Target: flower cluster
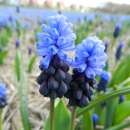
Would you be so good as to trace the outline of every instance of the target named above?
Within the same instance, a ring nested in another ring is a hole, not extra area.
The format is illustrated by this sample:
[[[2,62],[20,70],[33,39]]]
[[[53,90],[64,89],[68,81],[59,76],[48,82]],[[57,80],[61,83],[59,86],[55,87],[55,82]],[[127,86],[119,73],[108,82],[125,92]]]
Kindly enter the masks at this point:
[[[90,79],[86,77],[84,73],[78,72],[78,70],[74,70],[72,77],[72,80],[70,84],[70,87],[66,95],[65,95],[69,100],[69,105],[72,106],[77,106],[82,107],[86,106],[89,102],[90,100],[91,102],[91,97],[93,93],[93,90],[96,85],[96,81],[94,79]]]
[[[102,72],[103,67],[105,66],[106,56],[105,52],[105,48],[101,41],[96,37],[90,37],[86,39],[81,43],[81,44],[77,46],[76,52],[76,56],[74,61],[73,66],[75,69],[76,70],[74,74],[73,73],[72,81],[70,84],[70,90],[69,88],[67,97],[69,98],[69,104],[73,106],[77,106],[82,107],[86,106],[91,100],[91,97],[93,93],[93,90],[96,86],[96,82],[95,78],[96,76],[101,74]]]
[[[61,60],[60,59],[56,54],[51,61],[50,65],[49,65],[48,69],[43,69],[45,68],[41,65],[40,64],[40,69],[42,70],[41,74],[38,76],[37,81],[39,85],[40,83],[40,90],[39,88],[40,93],[46,97],[51,97],[49,98],[55,99],[57,97],[61,97],[59,98],[63,97],[68,90],[69,88],[69,84],[71,80],[71,75],[68,73],[69,67],[66,63]]]
[[[0,108],[4,108],[7,104],[7,103],[6,99],[7,101],[6,97],[7,99],[6,94],[6,88],[5,84],[0,83]]]
[[[91,97],[93,93],[93,89],[95,88],[96,84],[96,79],[95,81],[96,76],[101,74],[103,69],[104,68],[106,59],[105,48],[101,40],[100,40],[96,37],[89,37],[82,41],[82,43],[77,46],[75,53],[75,58],[72,60],[67,54],[68,51],[72,51],[75,50],[74,41],[76,37],[72,29],[72,25],[70,24],[65,16],[61,15],[55,15],[57,16],[50,17],[46,24],[42,24],[42,32],[38,33],[37,52],[42,58],[40,64],[41,73],[38,77],[37,81],[40,85],[40,89],[39,90],[41,94],[47,97],[54,98],[58,97],[62,97],[64,96],[68,98],[69,102],[70,105],[75,106],[83,107],[87,105],[91,99]],[[73,68],[73,72],[72,77],[68,72],[70,64]]]

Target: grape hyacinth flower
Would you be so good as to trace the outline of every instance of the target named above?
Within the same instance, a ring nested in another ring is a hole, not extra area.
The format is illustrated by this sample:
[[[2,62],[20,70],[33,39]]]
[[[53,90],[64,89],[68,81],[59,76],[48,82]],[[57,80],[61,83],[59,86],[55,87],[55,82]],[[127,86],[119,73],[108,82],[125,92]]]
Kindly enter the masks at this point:
[[[7,100],[6,97],[7,99],[6,94],[6,90],[7,92],[5,84],[1,83],[0,84],[0,109],[4,108],[7,104]]]
[[[115,55],[116,61],[119,61],[122,55],[122,51],[124,47],[124,43],[122,41],[118,46],[116,50],[116,51]]]
[[[96,125],[99,119],[99,117],[95,112],[92,116],[93,124],[95,128],[96,126]]]
[[[67,93],[66,96],[69,100],[69,104],[72,106],[76,106],[83,107],[87,105],[91,99],[91,98],[93,91],[93,90],[96,86],[96,82],[95,78],[96,76],[101,74],[103,69],[105,65],[106,59],[105,48],[101,40],[100,40],[96,37],[88,37],[87,39],[83,40],[83,42],[79,45],[78,46],[76,50],[76,56],[74,61],[72,65],[73,65],[74,69],[75,67],[74,72],[72,78],[72,80],[70,84],[70,88]]]
[[[113,33],[113,37],[116,38],[118,37],[121,31],[121,23],[120,25],[119,23],[115,25],[115,28]]]
[[[20,6],[16,6],[16,13],[20,13]]]
[[[4,17],[0,17],[0,29],[6,26],[7,25],[7,21]]]
[[[106,92],[107,86],[110,80],[111,74],[109,73],[111,72],[103,71],[100,77],[101,77],[97,88],[98,91],[102,91]]]
[[[125,98],[125,96],[124,95],[120,95],[119,98],[119,103],[120,103],[124,102]]]
[[[15,47],[18,48],[19,48],[20,44],[20,40],[18,39],[16,39],[15,43]]]
[[[61,98],[68,90],[70,80],[71,82],[71,77],[69,73],[68,72],[69,68],[68,63],[72,62],[66,53],[68,51],[72,51],[74,48],[74,41],[76,37],[72,30],[72,26],[68,21],[66,17],[62,15],[55,15],[57,16],[53,16],[48,19],[48,23],[42,25],[42,32],[37,35],[38,37],[37,48],[37,52],[42,58],[40,63],[40,67],[41,71],[42,71],[37,80],[38,84],[40,84],[40,93],[45,96],[54,99],[57,97],[59,97]]]

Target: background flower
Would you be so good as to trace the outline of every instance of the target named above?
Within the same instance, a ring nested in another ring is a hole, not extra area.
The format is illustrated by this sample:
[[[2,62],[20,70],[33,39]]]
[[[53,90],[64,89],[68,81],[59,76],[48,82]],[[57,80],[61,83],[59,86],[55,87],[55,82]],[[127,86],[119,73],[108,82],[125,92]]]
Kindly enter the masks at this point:
[[[0,108],[6,107],[4,106],[7,104],[6,97],[6,90],[7,92],[5,84],[1,83],[0,84]]]
[[[111,77],[111,73],[106,71],[103,71],[101,75],[101,76],[97,89],[99,91],[104,91],[105,92],[107,88],[108,83],[109,83]]]

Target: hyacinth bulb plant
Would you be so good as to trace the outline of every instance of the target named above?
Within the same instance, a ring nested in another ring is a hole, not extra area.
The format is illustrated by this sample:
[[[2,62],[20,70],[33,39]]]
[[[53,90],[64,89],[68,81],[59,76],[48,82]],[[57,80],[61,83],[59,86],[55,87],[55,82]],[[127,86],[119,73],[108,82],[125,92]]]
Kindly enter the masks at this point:
[[[68,51],[72,51],[74,48],[74,41],[76,37],[72,30],[72,24],[68,22],[67,18],[66,17],[61,15],[56,15],[58,16],[53,16],[48,19],[47,24],[43,24],[42,27],[42,32],[37,35],[38,40],[37,45],[37,52],[42,58],[40,62],[40,65],[41,73],[37,79],[37,81],[40,86],[39,90],[41,94],[45,96],[50,98],[50,115],[51,119],[50,124],[50,129],[53,130],[54,130],[54,104],[55,98],[59,97],[59,98],[63,97],[68,90],[70,81],[71,81],[71,75],[68,73],[69,67],[68,63],[70,62],[70,58],[67,56],[66,52]]]
[[[96,86],[96,76],[101,74],[103,69],[104,68],[106,59],[105,48],[101,40],[100,40],[96,37],[89,37],[82,41],[83,42],[76,47],[74,45],[76,37],[76,36],[72,29],[72,24],[68,21],[66,17],[62,15],[55,15],[57,16],[52,16],[48,19],[47,24],[43,24],[42,27],[42,32],[38,33],[37,36],[38,41],[36,45],[37,49],[37,54],[42,57],[40,63],[39,67],[41,71],[40,75],[38,76],[37,81],[40,87],[39,88],[40,93],[44,96],[50,98],[50,130],[54,130],[55,129],[54,124],[54,107],[55,99],[58,98],[66,97],[67,98],[69,103],[68,103],[72,108],[72,118],[70,130],[74,130],[75,128],[74,122],[75,118],[76,107],[85,107],[91,100],[93,92],[93,90]],[[70,51],[74,51],[75,52],[75,56],[72,60],[68,55],[69,50]],[[70,66],[73,70],[73,73],[68,73]]]

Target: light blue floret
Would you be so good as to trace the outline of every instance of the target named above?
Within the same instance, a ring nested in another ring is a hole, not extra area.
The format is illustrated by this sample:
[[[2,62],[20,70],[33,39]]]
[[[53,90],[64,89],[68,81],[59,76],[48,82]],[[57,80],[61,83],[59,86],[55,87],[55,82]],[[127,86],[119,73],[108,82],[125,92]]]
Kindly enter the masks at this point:
[[[58,15],[50,17],[49,16],[48,22],[47,24],[43,24],[42,27],[42,32],[37,34],[38,41],[37,44],[37,51],[38,55],[42,56],[41,64],[43,65],[45,69],[48,68],[49,65],[51,60],[54,55],[58,55],[61,59],[65,61],[69,61],[69,58],[66,53],[67,51],[71,51],[75,48],[74,43],[76,36],[73,32],[71,23],[69,23],[66,17],[62,15]]]
[[[105,50],[105,46],[103,45],[102,41],[98,39],[98,38],[94,36],[95,37],[90,36],[92,37],[89,37],[82,41],[82,43],[77,46],[76,52],[76,56],[75,60],[73,64],[75,68],[76,68],[81,72],[85,72],[86,76],[89,78],[95,78],[96,75],[100,75],[102,72],[103,68],[104,68],[107,57],[104,51]]]

